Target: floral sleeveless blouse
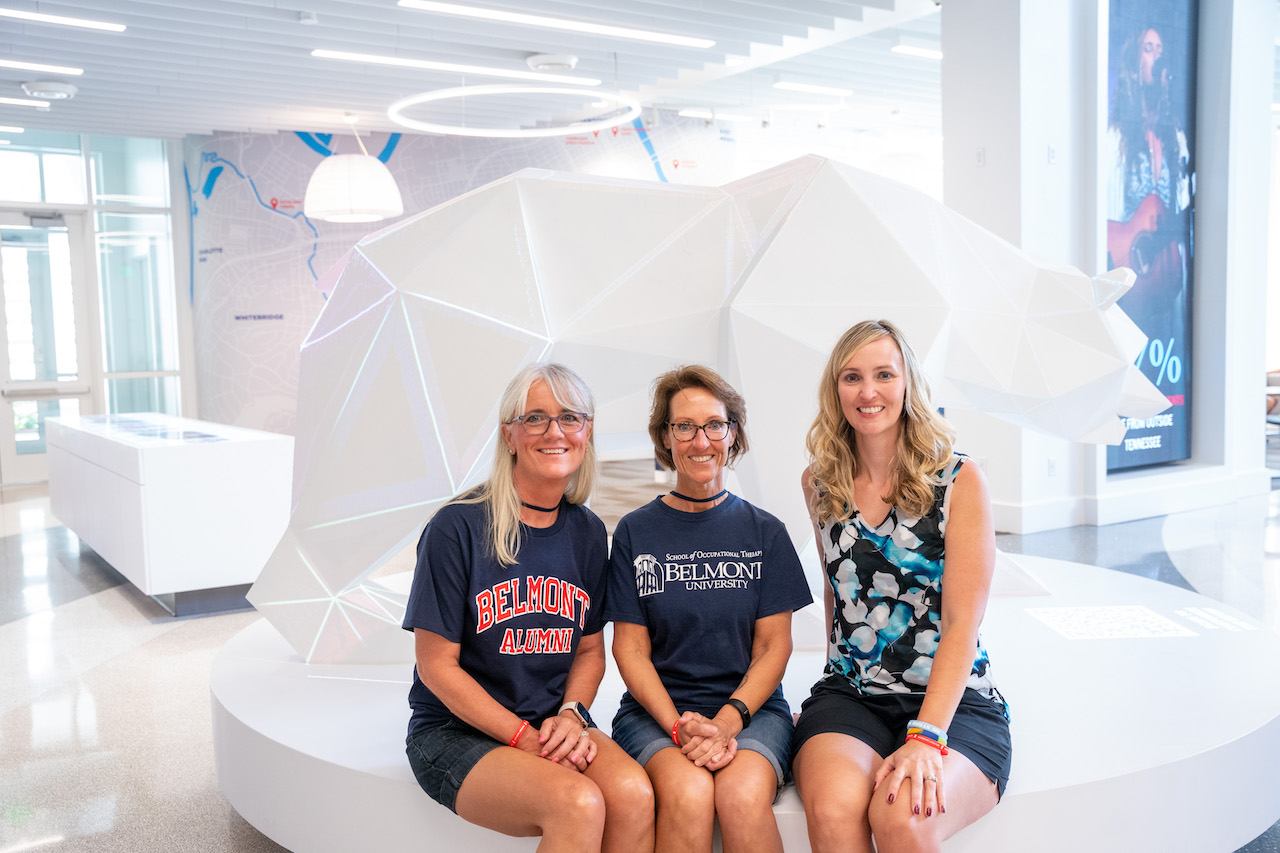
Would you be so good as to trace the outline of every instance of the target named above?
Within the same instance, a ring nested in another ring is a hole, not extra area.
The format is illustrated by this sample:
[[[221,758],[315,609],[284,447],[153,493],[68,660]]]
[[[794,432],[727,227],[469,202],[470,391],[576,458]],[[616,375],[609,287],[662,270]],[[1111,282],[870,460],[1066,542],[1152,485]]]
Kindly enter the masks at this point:
[[[922,518],[904,517],[895,506],[878,527],[866,525],[856,507],[850,520],[820,526],[826,576],[834,594],[834,608],[825,678],[844,677],[857,691],[868,694],[925,693],[940,635],[946,527],[952,487],[966,457],[955,453],[951,462],[940,474],[942,483],[935,487],[935,502],[929,514]],[[1009,711],[992,678],[988,656],[980,641],[967,686]]]

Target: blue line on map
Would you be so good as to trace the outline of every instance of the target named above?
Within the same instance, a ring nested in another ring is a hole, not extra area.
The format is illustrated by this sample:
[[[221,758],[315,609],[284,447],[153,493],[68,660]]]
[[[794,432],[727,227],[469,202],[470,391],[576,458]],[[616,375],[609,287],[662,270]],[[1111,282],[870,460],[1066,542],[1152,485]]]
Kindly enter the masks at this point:
[[[211,170],[205,181],[201,191],[207,200],[213,190],[216,181],[223,171],[224,167],[218,166]]]
[[[669,182],[662,169],[661,164],[651,139],[643,125],[642,117],[637,117],[632,124],[649,155],[652,161],[658,177],[661,182]]]
[[[323,156],[328,156],[332,153],[328,146],[332,138],[331,135],[324,135],[300,132],[295,132],[298,137],[308,146]],[[323,136],[323,142],[316,138]]]
[[[194,241],[190,238],[194,233],[194,217],[198,211],[193,197],[192,186],[189,171],[186,163],[183,163],[183,174],[186,193],[189,222],[188,236],[189,258],[189,296],[190,304],[194,305],[194,262],[195,256]]]
[[[402,134],[398,133],[394,133],[389,135],[388,139],[382,150],[377,157],[384,164],[388,162],[392,154],[396,148],[401,138]]]
[[[314,238],[318,241],[318,232],[314,225],[305,215],[303,211],[289,213],[272,207],[269,201],[263,198],[252,178],[247,177],[235,164],[219,156],[214,152],[207,152],[202,155],[202,162],[223,164],[233,170],[237,176],[248,182],[259,204],[271,212],[291,219],[300,220],[312,231]],[[313,267],[313,263],[318,251],[318,243],[313,241],[312,251],[306,263],[314,279],[318,280],[319,276]],[[210,171],[210,176],[222,170],[221,166],[216,166]],[[212,182],[206,179],[206,185],[212,190]]]
[[[334,154],[331,144],[333,138],[332,134],[324,134],[301,132],[294,133],[309,147],[323,156],[330,156]],[[389,135],[387,140],[377,158],[384,164],[388,162],[402,137],[402,133],[394,133]]]

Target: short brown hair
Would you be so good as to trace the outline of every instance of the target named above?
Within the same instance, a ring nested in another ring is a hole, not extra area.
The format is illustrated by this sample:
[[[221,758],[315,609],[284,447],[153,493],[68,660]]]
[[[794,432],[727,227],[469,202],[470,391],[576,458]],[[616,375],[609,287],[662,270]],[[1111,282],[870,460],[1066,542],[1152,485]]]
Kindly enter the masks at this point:
[[[746,417],[745,401],[735,389],[714,370],[703,365],[684,365],[676,368],[657,377],[651,385],[652,403],[649,430],[659,464],[670,470],[674,470],[674,462],[670,449],[664,445],[663,438],[668,426],[671,398],[679,391],[691,388],[701,388],[712,394],[725,408],[727,418],[735,432],[735,442],[729,450],[727,463],[731,467],[739,456],[749,449],[745,423]]]

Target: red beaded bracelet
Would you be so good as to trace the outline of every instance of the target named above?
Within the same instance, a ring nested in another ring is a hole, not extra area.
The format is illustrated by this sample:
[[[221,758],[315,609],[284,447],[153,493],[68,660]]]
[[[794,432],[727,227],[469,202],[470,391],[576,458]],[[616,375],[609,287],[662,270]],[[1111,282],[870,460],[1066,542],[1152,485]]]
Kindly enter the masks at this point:
[[[682,747],[678,738],[678,730],[681,720],[677,719],[671,730],[672,740],[677,747]]]
[[[939,750],[941,755],[948,755],[949,751],[947,747],[936,741],[918,733],[913,733],[906,736],[906,740],[914,740],[926,744]]]
[[[509,746],[516,747],[521,737],[530,724],[527,720],[522,720],[515,734],[509,742]]]

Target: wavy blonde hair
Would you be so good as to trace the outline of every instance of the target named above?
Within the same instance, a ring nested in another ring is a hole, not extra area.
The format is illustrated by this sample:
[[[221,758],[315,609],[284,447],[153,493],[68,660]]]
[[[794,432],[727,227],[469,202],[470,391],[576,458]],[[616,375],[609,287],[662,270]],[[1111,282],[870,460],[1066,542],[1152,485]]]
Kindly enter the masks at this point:
[[[854,505],[854,481],[860,471],[855,432],[842,411],[838,391],[838,378],[845,364],[860,349],[879,338],[890,337],[903,357],[906,379],[901,425],[889,494],[883,499],[915,518],[926,515],[934,504],[934,487],[940,483],[940,472],[952,453],[955,429],[932,407],[929,387],[915,356],[899,329],[887,320],[862,321],[845,332],[832,351],[819,384],[819,413],[807,434],[806,446],[810,459],[809,472],[815,500],[809,511],[822,523],[849,519]]]
[[[489,530],[489,542],[491,553],[503,567],[518,563],[518,553],[521,546],[520,503],[514,484],[515,455],[510,454],[501,427],[496,432],[491,474],[484,483],[451,499],[448,503],[485,504]],[[508,385],[499,402],[499,424],[504,425],[524,412],[530,389],[539,379],[546,383],[554,398],[565,410],[584,413],[593,420],[595,407],[593,395],[583,379],[571,369],[561,364],[541,362],[523,367]],[[584,504],[589,498],[598,474],[598,461],[593,431],[588,440],[583,462],[570,479],[564,497],[572,504]]]

